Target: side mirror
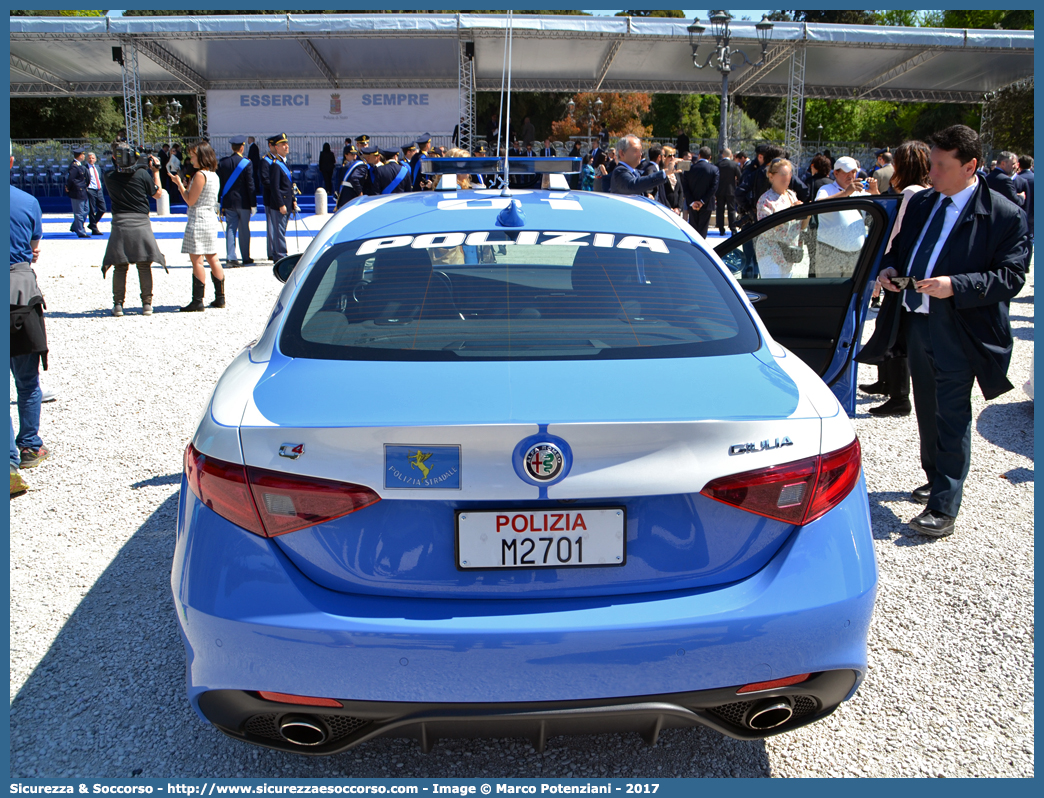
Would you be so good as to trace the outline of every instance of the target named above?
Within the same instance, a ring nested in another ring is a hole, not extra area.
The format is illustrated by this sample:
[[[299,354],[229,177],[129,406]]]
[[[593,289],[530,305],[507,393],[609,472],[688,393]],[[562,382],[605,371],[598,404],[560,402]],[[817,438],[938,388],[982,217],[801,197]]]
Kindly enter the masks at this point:
[[[288,255],[276,262],[273,266],[273,274],[280,282],[285,283],[295,268],[303,253],[295,253],[297,254]]]

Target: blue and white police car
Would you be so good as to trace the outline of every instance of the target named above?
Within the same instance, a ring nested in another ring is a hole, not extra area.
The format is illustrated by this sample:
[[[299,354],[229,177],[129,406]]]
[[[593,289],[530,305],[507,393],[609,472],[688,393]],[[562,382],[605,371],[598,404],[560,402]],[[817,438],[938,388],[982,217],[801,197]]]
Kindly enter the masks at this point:
[[[234,738],[306,755],[337,753],[379,736],[415,737],[426,751],[442,736],[522,736],[542,750],[548,736],[634,730],[653,743],[661,729],[703,725],[743,740],[786,731],[823,718],[854,694],[864,675],[877,576],[860,448],[851,420],[854,350],[872,274],[890,222],[883,203],[859,198],[790,209],[713,248],[689,226],[650,199],[573,191],[557,177],[549,190],[446,190],[355,199],[334,215],[303,253],[275,265],[285,284],[261,336],[238,355],[219,380],[185,456],[172,587],[188,660],[188,697],[200,716]],[[789,273],[778,276],[780,240],[790,240]]]

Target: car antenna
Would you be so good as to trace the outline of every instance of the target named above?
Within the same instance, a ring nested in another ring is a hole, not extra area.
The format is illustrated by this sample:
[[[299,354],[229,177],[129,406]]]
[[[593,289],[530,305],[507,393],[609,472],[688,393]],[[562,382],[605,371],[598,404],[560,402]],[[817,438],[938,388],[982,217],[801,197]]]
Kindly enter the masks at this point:
[[[505,37],[505,60],[507,80],[507,113],[506,120],[508,124],[503,126],[501,130],[504,136],[505,146],[504,150],[503,173],[504,183],[500,197],[512,197],[509,187],[509,134],[511,98],[510,94],[511,74],[511,51],[513,36],[513,12],[509,9]],[[502,72],[502,90],[501,103],[503,107],[504,79]]]

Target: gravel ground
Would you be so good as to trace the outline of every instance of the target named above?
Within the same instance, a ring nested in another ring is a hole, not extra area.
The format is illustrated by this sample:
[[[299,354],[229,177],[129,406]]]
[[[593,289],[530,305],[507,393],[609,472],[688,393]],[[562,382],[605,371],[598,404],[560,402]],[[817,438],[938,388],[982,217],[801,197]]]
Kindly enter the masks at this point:
[[[1017,389],[988,404],[974,394],[973,459],[957,534],[939,541],[912,534],[904,524],[920,510],[903,496],[922,480],[914,418],[875,419],[864,412],[875,400],[861,398],[858,415],[880,573],[880,587],[870,637],[870,672],[857,696],[823,722],[766,741],[739,742],[702,728],[665,731],[656,747],[646,747],[636,734],[554,738],[540,755],[524,740],[443,740],[426,756],[412,740],[379,740],[333,758],[312,759],[256,748],[227,738],[198,720],[184,697],[184,653],[175,622],[169,584],[182,453],[217,377],[243,345],[259,333],[279,288],[266,265],[228,271],[228,309],[186,315],[175,311],[190,298],[190,272],[178,239],[159,242],[172,265],[169,276],[156,269],[155,316],[141,317],[132,269],[126,317],[111,318],[109,284],[98,272],[105,241],[45,241],[38,276],[47,299],[51,365],[43,380],[61,395],[43,409],[42,435],[54,454],[39,467],[25,472],[31,491],[11,501],[11,776],[282,777],[347,776],[449,777],[894,776],[1033,776],[1033,406],[1021,389],[1033,366],[1033,279],[1011,306],[1017,344],[1009,376]],[[861,383],[874,381],[872,370],[861,366]]]

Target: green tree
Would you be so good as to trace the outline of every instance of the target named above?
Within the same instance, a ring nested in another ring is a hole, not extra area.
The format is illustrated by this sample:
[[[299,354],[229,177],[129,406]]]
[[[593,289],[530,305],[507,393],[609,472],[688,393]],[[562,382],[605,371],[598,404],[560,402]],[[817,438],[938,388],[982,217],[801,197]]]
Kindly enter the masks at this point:
[[[503,10],[469,10],[465,11],[455,10],[350,10],[272,10],[264,9],[253,13],[282,15],[289,14],[299,15],[306,14],[416,14],[448,14],[465,13],[488,14],[503,14]],[[214,15],[241,15],[248,12],[241,10],[158,10],[141,9],[124,11],[124,16],[191,16]],[[589,15],[586,11],[574,10],[517,10],[517,14],[554,15]]]
[[[622,16],[654,18],[686,18],[683,10],[628,10],[616,12],[615,16]]]
[[[108,11],[100,10],[11,10],[10,16],[46,17],[55,16],[82,17],[98,17],[105,16]]]
[[[1011,86],[997,93],[989,101],[988,131],[983,131],[988,134],[994,148],[1011,150],[1024,154],[1033,154],[1034,144],[1033,107],[1033,85],[1030,83]]]
[[[25,97],[10,99],[10,134],[12,138],[87,138],[111,141],[124,125],[123,116],[111,97],[78,98],[74,97]]]
[[[945,11],[942,16],[943,27],[979,29],[1033,30],[1034,25],[1034,13],[1032,9],[1023,10],[969,10]]]

